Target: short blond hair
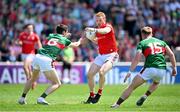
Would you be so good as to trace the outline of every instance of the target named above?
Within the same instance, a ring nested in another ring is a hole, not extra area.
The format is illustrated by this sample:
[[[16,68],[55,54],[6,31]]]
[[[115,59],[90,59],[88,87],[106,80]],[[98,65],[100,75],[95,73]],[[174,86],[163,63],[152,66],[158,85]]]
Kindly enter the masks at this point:
[[[96,17],[101,17],[106,18],[106,15],[102,12],[98,12],[97,14],[96,12]]]
[[[152,28],[148,26],[146,26],[141,29],[141,33],[149,35],[150,34],[152,34]]]

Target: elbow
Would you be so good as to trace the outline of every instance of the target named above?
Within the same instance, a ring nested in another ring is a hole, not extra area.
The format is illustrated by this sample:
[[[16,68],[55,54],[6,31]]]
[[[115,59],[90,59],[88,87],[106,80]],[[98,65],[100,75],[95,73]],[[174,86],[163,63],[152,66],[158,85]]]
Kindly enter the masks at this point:
[[[133,63],[136,65],[138,64],[140,59],[138,58],[134,58],[132,62]]]
[[[106,34],[110,32],[111,30],[111,29],[107,27],[103,29],[96,29],[96,32],[102,34]]]
[[[103,30],[105,31],[101,33],[106,34],[110,32],[112,30]]]
[[[169,55],[169,57],[174,57],[174,53],[172,52],[170,52]]]
[[[135,62],[136,66],[139,62],[139,58],[138,60],[134,60],[134,64]]]
[[[102,31],[104,32],[99,32],[97,33],[103,34],[107,34],[109,32],[105,31]]]

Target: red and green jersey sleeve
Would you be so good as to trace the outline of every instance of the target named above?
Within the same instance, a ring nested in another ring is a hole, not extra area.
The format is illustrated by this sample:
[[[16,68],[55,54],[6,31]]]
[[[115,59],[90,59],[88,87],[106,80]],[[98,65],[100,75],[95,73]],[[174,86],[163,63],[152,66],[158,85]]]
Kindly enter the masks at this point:
[[[165,48],[167,45],[165,42],[153,37],[147,39],[145,39],[140,42],[137,47],[137,51],[142,52],[146,59],[145,61],[145,65],[143,66],[148,67],[152,67],[164,69],[166,68],[165,54],[166,52]]]
[[[65,47],[70,45],[71,41],[62,35],[58,34],[50,34],[47,39],[44,46],[40,49],[39,48],[38,53],[49,57],[53,59],[54,60],[56,59],[57,55],[61,54],[60,53]]]

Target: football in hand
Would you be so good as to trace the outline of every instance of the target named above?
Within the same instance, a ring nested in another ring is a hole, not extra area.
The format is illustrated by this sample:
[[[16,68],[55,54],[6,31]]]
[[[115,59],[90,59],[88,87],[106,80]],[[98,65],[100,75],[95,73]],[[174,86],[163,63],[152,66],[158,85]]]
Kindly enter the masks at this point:
[[[86,38],[88,38],[89,40],[93,40],[96,36],[96,32],[91,31],[87,31],[85,32]]]

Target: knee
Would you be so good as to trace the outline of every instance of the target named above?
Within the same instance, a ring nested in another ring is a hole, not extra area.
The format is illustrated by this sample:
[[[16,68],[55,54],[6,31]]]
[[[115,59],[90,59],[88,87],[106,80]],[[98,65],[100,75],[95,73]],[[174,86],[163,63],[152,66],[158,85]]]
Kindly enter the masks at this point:
[[[102,77],[104,77],[105,71],[101,69],[99,72],[99,76]]]
[[[87,77],[88,80],[93,78],[92,75],[88,74]]]
[[[28,68],[25,64],[23,67],[24,70],[27,70]]]
[[[32,83],[36,81],[37,79],[37,78],[32,76],[31,78],[30,76],[30,82]]]
[[[100,79],[105,78],[105,75],[104,74],[100,74],[99,72],[99,75]]]
[[[56,83],[58,84],[55,84],[56,88],[58,88],[62,85],[60,83]]]
[[[35,79],[34,81],[31,77],[30,79],[27,79],[27,83],[31,84],[31,85],[35,82],[37,81]]]
[[[55,82],[51,84],[57,88],[59,88],[61,86],[61,82],[59,81],[60,82]]]
[[[58,89],[61,85],[61,83],[60,81],[57,83],[56,84]]]
[[[93,79],[94,73],[90,72],[88,72],[87,78],[89,79]]]

